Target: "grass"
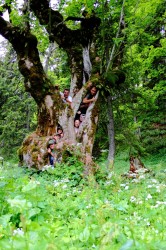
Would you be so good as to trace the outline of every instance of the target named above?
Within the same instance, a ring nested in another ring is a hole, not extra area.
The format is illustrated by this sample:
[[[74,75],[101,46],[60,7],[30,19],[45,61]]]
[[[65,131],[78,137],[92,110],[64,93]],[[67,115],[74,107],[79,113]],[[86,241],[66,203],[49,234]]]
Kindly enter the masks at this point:
[[[129,169],[129,165],[124,155],[119,155],[115,164],[114,172],[106,174],[104,161],[100,162],[100,171],[96,176],[96,181],[92,175],[86,180],[82,178],[82,165],[74,159],[70,159],[68,163],[59,165],[54,169],[48,169],[47,171],[39,172],[23,168],[19,168],[16,164],[7,162],[0,169],[0,249],[45,250],[68,250],[86,249],[111,250],[125,250],[129,249],[134,250],[164,250],[166,245],[165,236],[165,208],[166,204],[165,199],[165,177],[166,173],[165,160],[161,158],[144,159],[145,166],[153,171],[145,175],[141,173],[138,179],[125,179],[120,176]]]

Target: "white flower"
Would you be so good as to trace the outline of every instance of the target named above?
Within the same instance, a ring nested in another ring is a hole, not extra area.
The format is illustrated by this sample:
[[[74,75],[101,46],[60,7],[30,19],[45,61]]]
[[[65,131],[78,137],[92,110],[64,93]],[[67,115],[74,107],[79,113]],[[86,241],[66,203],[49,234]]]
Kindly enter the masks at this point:
[[[93,206],[90,204],[85,207],[88,209],[92,207]]]
[[[107,177],[107,179],[111,179],[114,173],[115,172],[113,172],[109,173],[109,175]]]
[[[156,201],[157,204],[162,205],[166,205],[166,202]]]
[[[64,189],[68,188],[67,187],[67,185],[66,184],[61,187]]]
[[[18,228],[13,231],[13,236],[16,235],[23,236],[24,234],[24,232],[22,228]]]
[[[146,200],[151,199],[152,199],[152,198],[151,194],[148,194],[146,198]]]
[[[157,180],[155,179],[150,180],[154,183],[157,183]]]
[[[144,202],[140,200],[135,203],[139,204],[142,204]]]
[[[141,179],[145,179],[145,175],[141,175],[137,178]]]
[[[125,190],[128,190],[129,188],[129,186],[125,186]]]
[[[156,187],[156,192],[160,193],[160,186],[158,184]]]
[[[40,182],[35,180],[30,180],[30,182],[35,184],[40,185]]]
[[[53,185],[55,186],[53,187],[56,187],[60,185],[60,183],[56,180],[55,180]]]
[[[42,167],[42,171],[44,171],[51,167],[51,165],[46,165]]]
[[[150,207],[153,208],[158,208],[160,206],[157,204],[153,206]]]
[[[65,183],[70,181],[67,179],[63,179],[62,178],[61,183]]]
[[[136,200],[137,199],[133,196],[131,196],[130,201],[131,202],[135,202]]]
[[[111,180],[109,181],[108,181],[104,184],[107,185],[113,184],[115,183]]]
[[[130,182],[135,183],[139,183],[141,181],[138,179],[134,179]]]

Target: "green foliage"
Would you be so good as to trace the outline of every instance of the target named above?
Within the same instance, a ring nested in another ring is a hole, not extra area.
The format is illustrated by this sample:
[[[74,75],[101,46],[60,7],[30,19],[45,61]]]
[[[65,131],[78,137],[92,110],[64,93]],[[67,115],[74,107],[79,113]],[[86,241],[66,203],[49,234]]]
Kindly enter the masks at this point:
[[[0,66],[1,72],[0,89],[1,95],[0,106],[1,110],[0,117],[0,142],[1,148],[0,152],[5,156],[3,157],[9,157],[9,155],[16,152],[16,150],[20,145],[27,134],[31,131],[35,129],[36,123],[36,106],[32,98],[29,94],[25,92],[23,85],[23,79],[20,74],[16,62],[15,54],[12,54],[12,50],[10,48],[8,53],[4,59],[3,63],[1,62]],[[9,65],[9,60],[13,62]]]
[[[67,164],[57,165],[55,169],[51,169],[43,172],[37,172],[23,168],[19,168],[14,164],[5,161],[5,165],[0,167],[0,177],[1,181],[0,196],[0,248],[5,250],[8,249],[26,249],[30,250],[39,249],[76,249],[130,249],[144,250],[148,248],[156,250],[159,249],[164,249],[165,243],[164,233],[165,227],[164,199],[165,189],[164,179],[165,175],[164,161],[157,159],[151,159],[145,163],[154,172],[144,175],[142,173],[138,179],[128,179],[122,178],[119,174],[124,172],[128,168],[124,160],[125,154],[119,156],[115,162],[116,168],[116,172],[107,174],[104,162],[100,162],[100,167],[97,176],[97,182],[91,177],[87,180],[82,180],[82,165],[72,157]],[[73,166],[71,162],[75,162]]]

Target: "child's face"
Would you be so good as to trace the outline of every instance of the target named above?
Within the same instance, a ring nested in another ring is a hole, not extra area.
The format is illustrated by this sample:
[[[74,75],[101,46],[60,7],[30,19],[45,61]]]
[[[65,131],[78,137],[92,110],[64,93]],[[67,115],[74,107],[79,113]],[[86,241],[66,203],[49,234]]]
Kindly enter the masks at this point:
[[[80,124],[80,121],[79,120],[75,120],[74,125],[77,129],[78,128]]]
[[[80,115],[80,119],[81,123],[85,118],[85,115]]]
[[[61,134],[63,131],[60,129],[58,129],[57,132],[59,134]]]
[[[52,137],[56,140],[60,139],[60,136],[59,135],[55,135]]]
[[[94,86],[90,91],[93,96],[96,95],[97,90]]]
[[[56,144],[51,144],[50,147],[50,149],[54,149],[55,145]]]
[[[62,130],[60,128],[59,130],[58,128],[57,133],[60,134],[60,138],[63,138],[64,134]]]

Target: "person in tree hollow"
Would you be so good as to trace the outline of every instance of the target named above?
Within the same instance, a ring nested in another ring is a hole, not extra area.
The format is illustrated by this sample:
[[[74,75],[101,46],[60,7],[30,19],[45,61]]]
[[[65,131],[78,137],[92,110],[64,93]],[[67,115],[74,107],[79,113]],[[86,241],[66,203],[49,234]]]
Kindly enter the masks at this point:
[[[63,127],[59,126],[57,128],[57,134],[61,135],[60,136],[60,138],[63,138],[64,137],[64,133],[62,128]]]
[[[70,93],[69,89],[64,89],[63,93],[61,92],[60,91],[61,98],[64,103],[68,103],[71,107],[72,100],[72,97],[68,94]]]
[[[85,97],[84,97],[82,102],[81,103],[79,108],[80,114],[86,114],[86,112],[90,104],[96,101],[95,94],[96,96],[97,90],[96,86],[94,86],[92,85],[89,90],[89,91]]]
[[[55,141],[51,139],[52,140],[49,140],[47,148],[48,155],[49,163],[52,167],[54,167],[55,159],[55,154],[54,150],[55,146]]]
[[[77,134],[79,129],[80,123],[80,122],[77,118],[74,122],[74,127],[76,135]]]
[[[61,134],[57,133],[53,135],[53,139],[51,139],[55,141],[54,142],[56,145],[61,138]]]

